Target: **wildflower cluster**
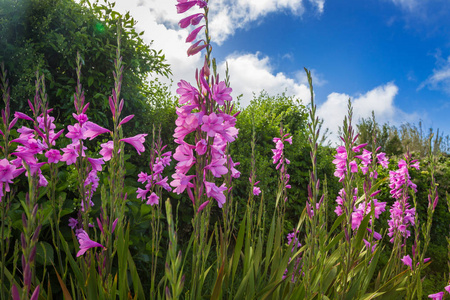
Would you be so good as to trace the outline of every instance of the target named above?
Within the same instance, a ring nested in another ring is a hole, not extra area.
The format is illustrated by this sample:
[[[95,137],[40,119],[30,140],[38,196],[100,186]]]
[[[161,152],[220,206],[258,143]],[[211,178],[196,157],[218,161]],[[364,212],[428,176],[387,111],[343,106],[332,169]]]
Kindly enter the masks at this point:
[[[280,132],[281,139],[276,137],[272,139],[276,146],[275,149],[272,149],[273,154],[272,159],[274,164],[276,164],[276,170],[280,170],[280,180],[282,184],[283,190],[292,188],[289,184],[290,175],[287,172],[287,166],[291,161],[284,156],[284,143],[287,142],[292,145],[292,136],[288,133],[284,134],[283,129],[281,127]],[[284,201],[288,201],[286,195],[284,195]]]
[[[173,156],[177,163],[175,172],[172,176],[174,180],[170,184],[178,195],[186,190],[196,209],[200,210],[209,203],[209,199],[201,203],[195,199],[201,199],[205,190],[207,198],[214,198],[217,202],[219,207],[223,206],[226,200],[224,193],[228,188],[225,183],[219,186],[215,183],[213,178],[220,178],[230,171],[232,177],[237,178],[241,174],[234,168],[238,163],[233,162],[230,156],[226,154],[227,144],[233,142],[238,135],[238,131],[235,127],[237,114],[231,114],[232,108],[230,104],[232,98],[230,94],[232,90],[224,81],[220,81],[218,74],[211,74],[208,58],[206,56],[204,66],[196,74],[197,88],[183,80],[179,81],[177,92],[180,96],[179,101],[180,106],[176,111],[178,116],[174,135],[175,141],[178,145]],[[177,9],[178,13],[182,13],[196,5],[205,9],[205,13],[195,14],[181,20],[179,24],[183,29],[190,25],[197,25],[204,17],[207,21],[206,1],[186,1],[178,0]],[[193,55],[208,46],[208,42],[201,40],[191,46],[188,51],[188,55]],[[193,41],[202,27],[201,25],[189,35],[187,42]],[[188,174],[194,163],[196,167],[195,175]],[[194,192],[190,189],[195,187]]]

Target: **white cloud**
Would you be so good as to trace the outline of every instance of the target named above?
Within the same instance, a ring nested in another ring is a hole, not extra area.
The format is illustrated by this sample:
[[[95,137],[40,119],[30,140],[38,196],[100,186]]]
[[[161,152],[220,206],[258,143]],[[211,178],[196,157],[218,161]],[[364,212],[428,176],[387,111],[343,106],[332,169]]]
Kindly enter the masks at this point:
[[[332,142],[339,142],[338,131],[339,126],[342,126],[344,118],[347,114],[347,107],[348,99],[351,98],[353,109],[353,124],[357,124],[359,119],[371,117],[372,111],[374,111],[377,122],[383,124],[387,122],[393,125],[398,125],[405,122],[413,122],[418,119],[417,114],[408,114],[396,107],[394,103],[394,99],[398,92],[398,88],[394,83],[390,82],[382,86],[379,86],[369,91],[364,94],[360,94],[353,97],[343,93],[332,93],[328,95],[327,99],[318,109],[318,116],[324,120],[323,126],[330,129],[331,133],[330,138]]]
[[[450,95],[450,55],[446,60],[441,59],[443,58],[437,57],[438,61],[438,68],[433,70],[433,74],[428,77],[425,81],[421,83],[417,90],[420,90],[426,86],[430,89],[437,90],[441,90]]]
[[[414,10],[419,5],[419,1],[417,0],[391,0],[395,5],[399,6],[403,9],[410,11]]]
[[[267,56],[263,57],[259,53],[253,54],[239,54],[235,53],[227,57],[230,76],[230,80],[233,91],[232,95],[236,97],[242,94],[241,105],[246,106],[253,97],[254,92],[257,96],[263,89],[271,95],[276,95],[285,92],[298,98],[303,100],[304,105],[309,103],[310,95],[309,88],[305,85],[281,72],[274,74],[274,71]],[[225,62],[220,67],[220,73],[225,74]]]

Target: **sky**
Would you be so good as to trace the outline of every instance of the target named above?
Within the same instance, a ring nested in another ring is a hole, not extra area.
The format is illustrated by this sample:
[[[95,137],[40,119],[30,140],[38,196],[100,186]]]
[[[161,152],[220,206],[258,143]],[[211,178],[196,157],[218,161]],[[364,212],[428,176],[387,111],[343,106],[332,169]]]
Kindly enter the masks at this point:
[[[213,55],[218,63],[220,73],[224,79],[225,62],[228,63],[233,98],[242,95],[241,104],[246,106],[254,96],[264,90],[271,95],[286,93],[297,97],[307,106],[310,102],[310,93],[303,67],[312,70],[315,98],[319,117],[324,120],[324,126],[331,130],[330,141],[338,141],[338,129],[341,125],[347,109],[347,100],[351,99],[354,109],[354,124],[360,119],[370,117],[373,110],[378,123],[399,126],[407,122],[417,125],[421,122],[424,130],[439,128],[446,135],[450,133],[450,0],[209,0],[209,23],[212,39]],[[144,32],[142,38],[154,48],[163,51],[172,71],[172,90],[175,94],[178,82],[183,79],[194,84],[195,69],[203,65],[203,55],[187,56],[186,52],[190,45],[184,42],[193,27],[182,29],[177,25],[180,19],[203,10],[194,8],[183,14],[176,14],[176,0],[117,0],[115,9],[122,13],[129,11],[137,22],[136,29]]]

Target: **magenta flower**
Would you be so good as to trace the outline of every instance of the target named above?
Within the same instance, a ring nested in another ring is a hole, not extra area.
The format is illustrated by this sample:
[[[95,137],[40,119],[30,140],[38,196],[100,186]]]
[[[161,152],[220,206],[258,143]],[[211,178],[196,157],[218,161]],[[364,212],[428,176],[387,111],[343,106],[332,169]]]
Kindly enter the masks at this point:
[[[223,101],[231,101],[233,97],[229,96],[232,91],[232,89],[226,86],[225,82],[223,81],[222,81],[217,84],[213,86],[213,98],[219,105],[223,105],[226,103]]]
[[[60,149],[65,153],[62,156],[61,161],[65,161],[67,165],[70,165],[76,162],[77,157],[79,156],[77,148],[80,149],[74,144],[70,144],[65,148]]]
[[[228,173],[228,169],[224,165],[226,162],[226,158],[221,158],[219,159],[212,159],[211,163],[206,166],[205,165],[205,169],[210,170],[214,177],[221,177],[221,175]]]
[[[145,203],[152,206],[156,204],[157,206],[159,203],[159,198],[153,191],[149,197],[148,196],[148,201]]]
[[[253,189],[253,194],[256,196],[260,195],[261,191],[259,187],[254,186]]]
[[[186,39],[187,44],[188,43],[191,42],[195,40],[197,36],[200,31],[205,25],[203,25],[195,29],[190,33]]]
[[[68,131],[69,131],[65,136],[68,138],[72,139],[72,142],[76,142],[81,139],[82,140],[86,138],[87,136],[85,135],[86,129],[84,126],[82,127],[79,122],[74,125],[68,125]]]
[[[173,158],[178,161],[176,168],[180,173],[186,174],[191,167],[195,162],[195,159],[193,151],[193,146],[188,144],[184,142],[182,142],[176,149],[175,154],[174,152]]]
[[[443,298],[444,292],[440,292],[435,294],[431,294],[427,297],[429,298],[437,300],[442,300]]]
[[[125,142],[130,144],[135,148],[139,155],[146,150],[143,144],[145,141],[145,136],[147,136],[147,134],[138,134],[137,136],[122,139],[119,141]]]
[[[111,132],[111,131],[96,124],[92,122],[89,121],[85,123],[86,124],[82,127],[86,129],[85,134],[85,138],[89,137],[89,140],[91,140],[97,136],[104,133]]]
[[[68,223],[69,227],[71,227],[73,231],[75,229],[78,224],[78,221],[75,219],[71,217],[70,219],[69,217],[69,221]]]
[[[211,115],[206,115],[202,117],[203,125],[201,126],[201,130],[207,133],[208,136],[213,137],[214,137],[216,133],[221,133],[223,130],[223,118],[219,117],[214,113],[209,114]]]
[[[205,181],[204,184],[205,184],[206,192],[207,196],[210,197],[214,198],[217,202],[219,207],[222,208],[223,204],[225,204],[226,200],[226,196],[222,193],[228,188],[225,186],[225,183],[223,184],[219,187],[216,186],[216,184],[211,182]]]
[[[78,257],[84,254],[88,249],[96,247],[100,247],[104,248],[103,245],[91,240],[86,232],[82,229],[78,229],[76,235],[80,245],[80,249],[77,253],[76,257]]]
[[[410,256],[409,255],[405,255],[407,256],[404,256],[401,260],[405,265],[410,267],[411,271],[412,269],[412,260]]]
[[[190,175],[186,176],[185,174],[179,173],[175,173],[171,176],[174,180],[169,184],[176,189],[173,190],[178,194],[182,193],[188,187],[194,187],[194,185],[189,181],[193,178],[197,176],[193,175]]]
[[[0,182],[3,182],[7,184],[9,183],[13,183],[12,180],[13,178],[14,180],[14,172],[16,169],[16,167],[12,164],[5,158],[0,160]]]
[[[103,156],[103,160],[105,161],[109,161],[112,157],[113,149],[113,141],[109,141],[106,143],[101,144],[102,149],[99,152],[99,154]]]
[[[88,157],[89,158],[87,158],[90,163],[92,167],[92,170],[98,171],[102,171],[102,165],[105,164],[104,160],[101,158],[96,159]]]
[[[203,40],[200,40],[198,41],[192,45],[191,46],[187,51],[188,56],[191,56],[196,54],[208,46]],[[204,43],[202,45],[198,45],[202,42]]]
[[[195,14],[182,19],[178,23],[181,28],[185,28],[189,26],[190,25],[198,25],[201,20],[204,16],[204,14],[202,13],[197,13],[199,14]]]
[[[51,149],[45,153],[45,155],[48,159],[48,163],[58,163],[62,158],[62,157],[59,150],[55,149]]]

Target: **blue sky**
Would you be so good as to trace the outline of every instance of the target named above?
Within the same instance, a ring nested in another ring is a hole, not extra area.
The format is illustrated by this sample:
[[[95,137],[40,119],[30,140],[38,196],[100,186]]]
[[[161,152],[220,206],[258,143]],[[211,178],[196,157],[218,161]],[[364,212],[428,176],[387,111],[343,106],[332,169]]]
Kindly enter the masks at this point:
[[[225,60],[229,65],[234,96],[243,94],[242,104],[246,104],[252,97],[253,92],[257,94],[263,89],[274,95],[285,91],[304,100],[306,105],[309,101],[303,66],[313,70],[315,93],[320,115],[332,132],[336,133],[345,113],[347,98],[351,98],[355,105],[355,118],[368,117],[373,109],[379,121],[397,125],[407,122],[418,124],[421,119],[426,129],[431,126],[450,134],[450,124],[447,119],[450,114],[450,1],[446,0],[278,0],[210,0],[210,26],[213,39],[213,54],[217,59],[223,72]],[[187,58],[185,52],[189,46],[184,40],[192,28],[180,29],[177,25],[178,20],[197,11],[193,10],[181,15],[176,15],[175,0],[118,0],[116,7],[119,11],[129,11],[138,22],[137,29],[146,31],[143,38],[165,53],[174,73],[173,91],[180,78],[193,81],[195,69],[203,65],[200,55]]]

